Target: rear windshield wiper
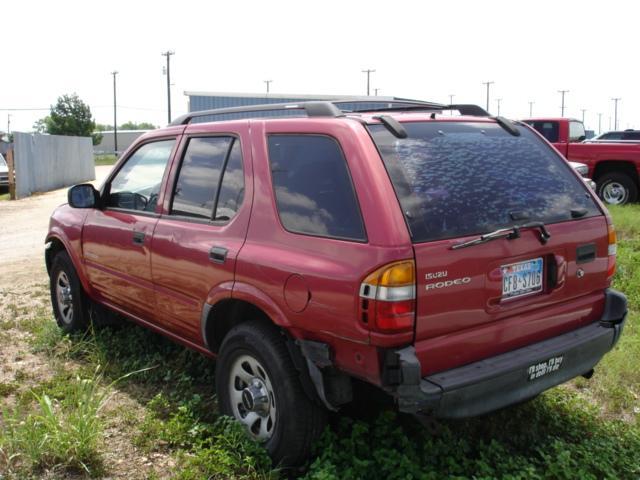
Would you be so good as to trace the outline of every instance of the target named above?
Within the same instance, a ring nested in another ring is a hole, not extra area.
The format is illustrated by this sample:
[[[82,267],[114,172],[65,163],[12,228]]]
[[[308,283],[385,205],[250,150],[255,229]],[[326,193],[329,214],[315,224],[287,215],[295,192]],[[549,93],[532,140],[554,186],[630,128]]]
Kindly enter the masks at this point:
[[[452,245],[450,249],[455,250],[485,243],[496,239],[505,238],[510,240],[515,239],[520,237],[520,230],[528,228],[538,228],[540,232],[540,241],[542,244],[546,244],[551,236],[545,226],[542,222],[530,222],[525,224],[508,228],[499,229],[489,233],[481,235],[480,237],[464,242]]]

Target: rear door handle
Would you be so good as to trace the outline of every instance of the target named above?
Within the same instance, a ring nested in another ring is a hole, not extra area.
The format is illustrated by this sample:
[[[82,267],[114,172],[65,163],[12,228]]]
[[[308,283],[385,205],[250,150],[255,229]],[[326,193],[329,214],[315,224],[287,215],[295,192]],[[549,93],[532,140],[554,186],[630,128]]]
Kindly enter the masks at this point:
[[[219,263],[221,264],[225,263],[228,251],[228,249],[223,247],[217,247],[213,246],[209,252],[209,259],[215,263]]]
[[[138,245],[143,245],[144,243],[145,237],[145,233],[143,232],[133,232],[133,244]]]

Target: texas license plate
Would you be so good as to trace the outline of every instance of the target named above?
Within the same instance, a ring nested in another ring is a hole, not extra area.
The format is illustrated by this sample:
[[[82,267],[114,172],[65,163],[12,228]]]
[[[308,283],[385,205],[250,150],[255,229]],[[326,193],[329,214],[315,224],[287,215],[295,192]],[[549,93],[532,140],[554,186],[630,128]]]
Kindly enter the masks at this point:
[[[528,380],[531,381],[535,380],[541,377],[554,372],[560,369],[562,365],[563,361],[563,355],[559,355],[551,358],[545,361],[539,362],[528,367],[527,372]]]
[[[543,258],[538,258],[512,264],[501,266],[502,278],[502,299],[508,299],[520,296],[532,294],[542,290],[543,278]]]

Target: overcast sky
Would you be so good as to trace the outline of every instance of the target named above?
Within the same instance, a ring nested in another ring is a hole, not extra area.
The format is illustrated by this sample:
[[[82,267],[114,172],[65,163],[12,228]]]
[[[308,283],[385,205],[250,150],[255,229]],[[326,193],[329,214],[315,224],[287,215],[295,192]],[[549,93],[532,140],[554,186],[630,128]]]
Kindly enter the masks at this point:
[[[492,81],[490,110],[496,114],[496,98],[502,98],[500,114],[518,119],[529,115],[529,101],[534,101],[533,116],[560,115],[560,89],[570,90],[566,97],[566,115],[581,118],[584,108],[587,128],[598,129],[598,112],[602,113],[602,129],[606,131],[613,120],[613,97],[619,97],[619,128],[640,128],[640,69],[633,53],[637,50],[640,4],[630,1],[418,1],[238,1],[232,2],[200,1],[47,1],[18,0],[3,2],[1,35],[4,53],[0,75],[0,130],[6,130],[7,113],[11,114],[11,130],[30,131],[34,121],[46,115],[47,111],[10,111],[5,109],[48,108],[62,94],[75,92],[89,105],[98,123],[112,123],[112,70],[118,70],[118,120],[166,124],[166,78],[163,74],[163,50],[175,50],[171,59],[173,116],[188,110],[184,91],[239,92],[265,92],[263,80],[272,79],[272,93],[364,95],[367,77],[360,71],[372,67],[371,86],[381,94],[446,102],[453,93],[455,102],[485,104],[485,81]]]

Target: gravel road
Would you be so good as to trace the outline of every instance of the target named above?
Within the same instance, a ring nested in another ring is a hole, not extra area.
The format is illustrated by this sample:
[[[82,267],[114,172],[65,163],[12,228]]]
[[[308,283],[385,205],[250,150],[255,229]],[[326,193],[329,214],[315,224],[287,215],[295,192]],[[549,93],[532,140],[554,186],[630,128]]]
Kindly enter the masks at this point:
[[[0,287],[15,290],[17,285],[30,284],[39,277],[45,280],[44,249],[44,241],[48,227],[49,218],[53,210],[59,205],[67,201],[67,188],[57,190],[32,196],[24,199],[13,201],[0,201]],[[96,166],[96,179],[93,183],[97,186],[101,184],[112,168],[111,166]]]

